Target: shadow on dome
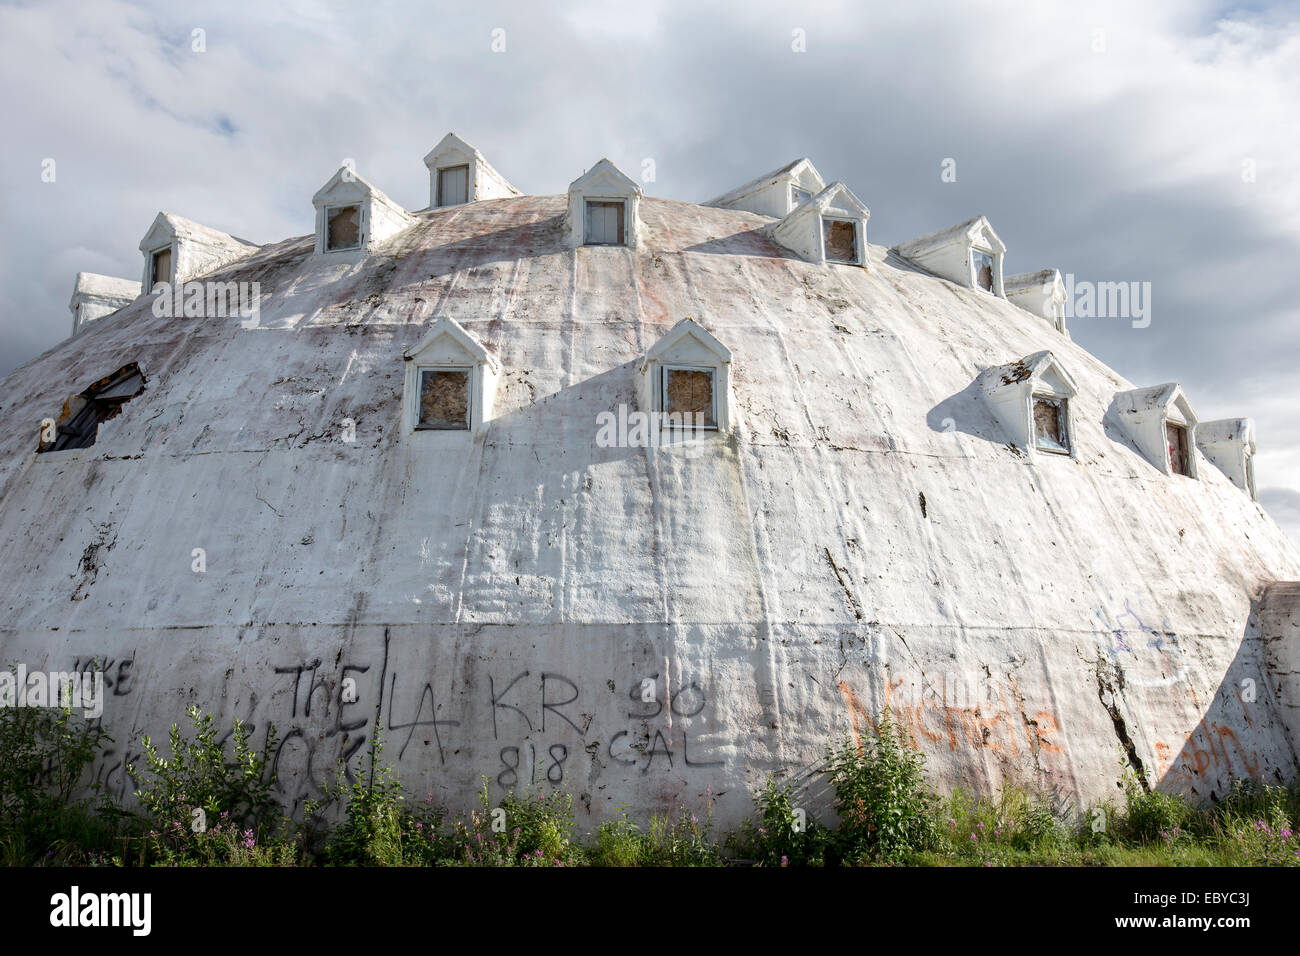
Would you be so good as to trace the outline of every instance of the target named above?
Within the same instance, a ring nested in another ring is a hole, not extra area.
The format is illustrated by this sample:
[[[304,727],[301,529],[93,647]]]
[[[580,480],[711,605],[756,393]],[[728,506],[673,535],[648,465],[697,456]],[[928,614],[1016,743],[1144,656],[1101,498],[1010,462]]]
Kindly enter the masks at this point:
[[[1238,778],[1285,785],[1295,774],[1296,753],[1279,747],[1276,724],[1283,720],[1284,701],[1279,700],[1268,674],[1269,641],[1273,638],[1262,625],[1261,605],[1266,596],[1253,597],[1246,625],[1235,652],[1207,706],[1193,690],[1202,663],[1184,655],[1175,634],[1140,625],[1136,630],[1116,634],[1111,660],[1130,658],[1132,663],[1123,667],[1120,695],[1131,694],[1136,686],[1149,707],[1153,694],[1164,697],[1168,708],[1184,715],[1182,725],[1191,728],[1185,739],[1137,741],[1143,751],[1154,754],[1156,767],[1146,767],[1146,778],[1156,780],[1156,790],[1184,795],[1196,803],[1221,800]],[[1105,700],[1109,688],[1099,660],[1098,693]],[[1122,742],[1123,719],[1117,708],[1110,711]]]
[[[977,379],[957,393],[945,399],[933,407],[926,415],[927,425],[937,433],[958,432],[999,444],[1007,444],[1007,439],[1000,426],[983,406],[980,397],[980,387]]]

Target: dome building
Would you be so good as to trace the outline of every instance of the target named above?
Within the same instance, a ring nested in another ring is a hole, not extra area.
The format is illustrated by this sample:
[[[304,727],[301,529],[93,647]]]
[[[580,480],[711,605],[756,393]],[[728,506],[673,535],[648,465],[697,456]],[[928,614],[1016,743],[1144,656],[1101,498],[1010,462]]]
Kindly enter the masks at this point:
[[[302,202],[305,235],[263,245],[162,213],[141,244],[143,285],[78,276],[77,290],[110,290],[111,314],[74,311],[75,335],[7,376],[0,397],[0,653],[30,670],[105,669],[104,720],[115,740],[94,770],[113,793],[130,794],[141,734],[160,737],[191,705],[277,733],[273,761],[288,806],[318,794],[341,759],[356,773],[374,727],[409,790],[468,808],[486,776],[494,794],[535,786],[568,789],[580,820],[594,824],[626,805],[636,817],[714,797],[719,824],[734,825],[770,772],[811,781],[830,741],[870,733],[887,706],[941,788],[1023,786],[1076,808],[1115,795],[1122,754],[1147,786],[1210,800],[1238,776],[1289,780],[1296,768],[1300,556],[1254,499],[1254,427],[1244,418],[1202,424],[1181,385],[1128,382],[1070,339],[1055,303],[1056,272],[1002,276],[1008,248],[983,216],[890,249],[868,243],[868,205],[801,159],[703,205],[653,197],[606,159],[554,196],[523,196],[470,145],[451,135],[428,155],[431,208],[410,212],[347,166]]]

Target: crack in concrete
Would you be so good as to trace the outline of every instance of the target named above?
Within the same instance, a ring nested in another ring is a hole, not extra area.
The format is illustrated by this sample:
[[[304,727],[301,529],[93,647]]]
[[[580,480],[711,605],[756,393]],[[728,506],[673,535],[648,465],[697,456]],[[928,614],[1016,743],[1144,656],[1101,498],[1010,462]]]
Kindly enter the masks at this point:
[[[1123,672],[1115,668],[1115,684],[1103,674],[1104,663],[1100,655],[1096,661],[1096,676],[1098,684],[1098,698],[1111,720],[1117,738],[1137,776],[1140,785],[1144,793],[1150,793],[1150,786],[1147,780],[1144,766],[1136,751],[1136,747],[1129,733],[1123,716],[1118,707],[1118,699],[1124,688]]]

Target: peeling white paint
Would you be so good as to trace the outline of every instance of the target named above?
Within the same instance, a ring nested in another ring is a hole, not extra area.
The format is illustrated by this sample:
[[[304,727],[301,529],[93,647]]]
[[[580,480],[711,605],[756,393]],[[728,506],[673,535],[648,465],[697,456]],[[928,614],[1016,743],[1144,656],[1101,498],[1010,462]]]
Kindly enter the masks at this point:
[[[1290,775],[1294,718],[1277,692],[1257,600],[1269,584],[1300,578],[1300,559],[1277,526],[1217,468],[1191,481],[1156,470],[1106,412],[1129,383],[1039,319],[999,298],[921,273],[869,246],[869,270],[806,263],[764,235],[768,216],[654,198],[639,200],[640,242],[629,250],[568,246],[568,196],[500,198],[424,213],[344,266],[314,255],[314,235],[263,246],[210,274],[263,285],[262,324],[155,317],[141,299],[7,376],[0,428],[0,655],[46,671],[106,659],[105,720],[117,742],[162,735],[190,703],[280,731],[279,767],[290,804],[316,792],[338,757],[356,756],[378,715],[404,782],[459,807],[472,806],[482,774],[501,787],[550,781],[571,789],[584,824],[629,808],[638,815],[719,792],[717,822],[733,825],[769,772],[811,770],[836,735],[866,728],[880,706],[894,707],[939,784],[988,790],[1012,782],[1082,801],[1113,796],[1121,726],[1151,782],[1206,797],[1235,774]],[[686,449],[600,447],[597,415],[641,399],[639,372],[652,345],[689,315],[728,349],[734,426]],[[499,366],[491,417],[475,440],[411,441],[403,421],[404,352],[421,342],[439,316],[452,314]],[[1047,350],[1071,377],[1074,457],[1017,455],[975,384],[984,370]],[[91,382],[132,360],[149,369],[150,383],[82,452],[35,455],[38,423]],[[96,767],[112,791],[129,794],[125,748]],[[1259,679],[1259,700],[1244,706],[1236,693],[1245,677]],[[348,676],[359,686],[355,705],[337,695]],[[339,440],[341,418],[356,421],[355,442]],[[206,571],[192,571],[192,549],[205,549]]]

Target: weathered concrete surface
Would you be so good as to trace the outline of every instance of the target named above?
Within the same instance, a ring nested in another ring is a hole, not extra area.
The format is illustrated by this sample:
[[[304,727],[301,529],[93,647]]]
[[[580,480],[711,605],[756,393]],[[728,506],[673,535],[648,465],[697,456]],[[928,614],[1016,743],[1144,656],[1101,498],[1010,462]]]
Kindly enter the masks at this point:
[[[119,792],[133,789],[121,766],[142,732],[160,735],[190,704],[278,729],[286,799],[306,797],[382,718],[404,781],[458,806],[470,805],[482,774],[500,786],[549,780],[572,790],[585,821],[627,806],[640,814],[714,791],[722,823],[733,823],[769,771],[815,766],[826,743],[887,703],[898,709],[938,783],[990,789],[1010,781],[1085,800],[1114,795],[1123,747],[1158,785],[1207,798],[1235,775],[1290,776],[1296,757],[1275,697],[1254,602],[1269,582],[1300,579],[1300,560],[1273,521],[1208,460],[1196,480],[1161,473],[1103,419],[1115,392],[1134,387],[1032,314],[979,291],[956,287],[872,246],[870,270],[804,264],[758,233],[764,216],[649,198],[640,204],[645,243],[638,249],[563,247],[564,196],[496,200],[428,212],[357,265],[313,258],[311,236],[269,245],[213,276],[262,283],[260,328],[231,319],[156,318],[142,299],[9,375],[0,395],[0,661],[52,668],[107,657],[112,687],[103,716],[120,745],[97,770]],[[598,412],[637,405],[637,370],[646,350],[682,317],[693,316],[733,352],[734,430],[693,448],[602,448],[596,442]],[[487,433],[400,433],[404,353],[441,315],[453,315],[501,364]],[[1076,459],[1016,454],[974,391],[979,372],[1047,348],[1073,376]],[[150,384],[82,451],[34,456],[40,422],[89,382],[136,360]],[[358,702],[339,704],[343,678],[357,681]],[[356,442],[343,442],[342,419],[356,421]],[[192,571],[194,548],[206,551],[206,572]]]

